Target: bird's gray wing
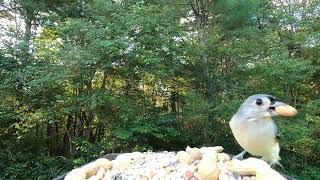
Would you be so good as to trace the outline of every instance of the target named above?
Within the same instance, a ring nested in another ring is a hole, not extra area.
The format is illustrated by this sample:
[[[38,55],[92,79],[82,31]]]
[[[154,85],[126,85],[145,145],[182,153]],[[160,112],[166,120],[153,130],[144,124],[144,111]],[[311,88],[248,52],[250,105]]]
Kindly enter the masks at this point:
[[[282,133],[281,132],[277,126],[276,127],[276,140],[279,141],[281,140]]]

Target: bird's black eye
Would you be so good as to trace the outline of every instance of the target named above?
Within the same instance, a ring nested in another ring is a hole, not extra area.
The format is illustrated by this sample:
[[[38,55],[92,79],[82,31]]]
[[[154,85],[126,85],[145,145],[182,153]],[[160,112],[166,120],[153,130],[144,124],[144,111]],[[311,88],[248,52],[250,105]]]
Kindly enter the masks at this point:
[[[263,102],[262,103],[262,98],[261,100],[260,98],[256,100],[256,104],[260,106]]]

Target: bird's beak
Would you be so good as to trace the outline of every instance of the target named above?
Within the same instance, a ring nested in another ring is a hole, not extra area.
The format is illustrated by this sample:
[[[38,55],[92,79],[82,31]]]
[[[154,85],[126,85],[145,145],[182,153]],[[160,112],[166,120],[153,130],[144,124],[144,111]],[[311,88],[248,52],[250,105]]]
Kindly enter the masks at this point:
[[[278,102],[278,101],[276,102],[270,106],[269,111],[270,112],[272,116],[278,116],[276,115],[282,116],[286,116],[288,117],[295,116],[298,112],[295,108],[282,102]]]

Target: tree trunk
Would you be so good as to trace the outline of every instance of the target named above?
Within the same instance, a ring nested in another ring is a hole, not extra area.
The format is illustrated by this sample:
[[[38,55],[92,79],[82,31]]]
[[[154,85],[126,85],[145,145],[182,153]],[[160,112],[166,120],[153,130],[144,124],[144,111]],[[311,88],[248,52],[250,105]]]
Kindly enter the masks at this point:
[[[74,116],[73,130],[73,137],[77,137],[77,131],[76,133],[77,129],[77,119],[78,115],[77,117],[77,111]]]
[[[84,118],[82,114],[83,114],[81,109],[80,112],[78,114],[78,124],[77,122],[78,126],[78,137],[82,137],[83,136],[84,126],[83,128],[84,119],[82,118]]]
[[[87,130],[86,135],[87,135],[87,139],[89,142],[93,142],[93,138],[92,133],[93,133],[92,129],[91,124],[94,118],[94,113],[90,111],[88,115],[88,117],[86,117],[86,126]]]
[[[50,156],[54,154],[53,148],[51,147],[53,147],[52,142],[52,133],[53,135],[52,131],[52,127],[50,122],[48,120],[47,122],[47,136],[46,140],[48,152]]]
[[[24,39],[26,42],[28,46],[29,49],[30,45],[29,47],[31,38],[31,33],[32,21],[32,17],[29,15],[27,15],[25,19],[25,30]]]
[[[54,137],[54,143],[55,143],[54,147],[55,155],[61,155],[61,146],[59,142],[59,123],[57,122],[54,123],[55,127],[54,135],[53,139]]]
[[[189,3],[194,13],[196,22],[196,28],[198,35],[199,42],[201,50],[201,65],[203,73],[203,76],[206,87],[206,95],[208,99],[209,104],[210,103],[214,102],[215,92],[214,86],[213,77],[210,72],[211,65],[208,61],[207,41],[206,40],[206,31],[208,19],[208,11],[206,6],[209,6],[209,2],[205,2],[201,0],[199,1],[195,1],[194,3],[190,0],[188,0]],[[208,127],[205,125],[203,129],[203,133],[204,137],[206,143],[208,143]],[[208,121],[204,124],[210,124],[208,123],[212,121],[212,117],[209,113],[208,117]]]
[[[32,25],[32,21],[33,17],[32,13],[34,12],[28,12],[28,14],[26,15],[24,20],[25,24],[25,30],[24,37],[25,45],[26,45],[23,50],[23,59],[22,63],[26,64],[30,61],[31,57],[31,43],[32,31],[31,33]]]
[[[63,139],[62,152],[65,156],[69,157],[73,157],[73,152],[71,142],[71,140],[72,136],[71,138],[72,131],[71,127],[73,119],[74,118],[70,115],[68,115],[67,119],[66,130],[64,134]]]
[[[174,113],[178,112],[177,111],[176,103],[177,101],[177,94],[175,90],[174,89],[171,95],[170,106],[171,104],[171,111]]]

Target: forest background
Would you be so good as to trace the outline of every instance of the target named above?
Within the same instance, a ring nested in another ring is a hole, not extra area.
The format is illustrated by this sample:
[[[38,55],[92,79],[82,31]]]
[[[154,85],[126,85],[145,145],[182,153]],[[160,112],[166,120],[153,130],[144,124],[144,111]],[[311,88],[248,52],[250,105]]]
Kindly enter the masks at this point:
[[[279,127],[282,163],[284,168],[278,170],[299,178],[319,179],[320,164],[320,0],[135,0],[0,0],[0,139],[0,177],[4,179],[49,179],[108,153],[117,152],[176,150],[181,150],[188,146],[209,146],[222,145],[229,154],[237,154],[241,149],[232,136],[228,123],[241,104],[248,96],[259,93],[272,94],[282,101],[292,105],[299,110],[298,116],[291,118],[275,118]]]

